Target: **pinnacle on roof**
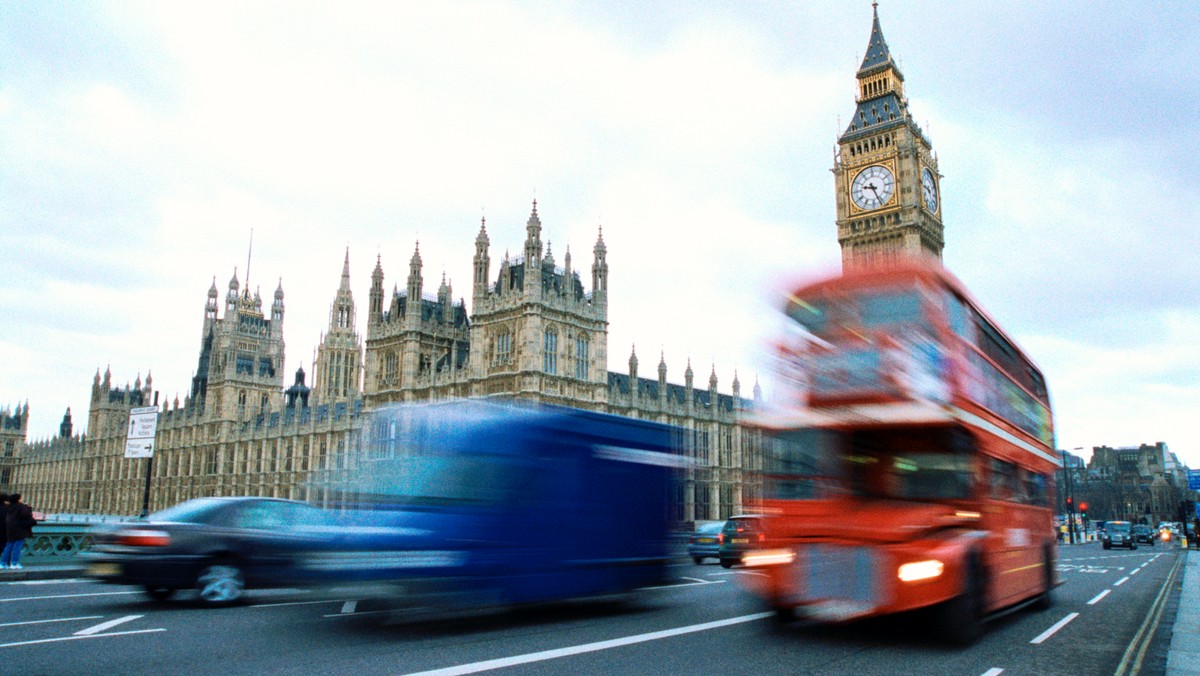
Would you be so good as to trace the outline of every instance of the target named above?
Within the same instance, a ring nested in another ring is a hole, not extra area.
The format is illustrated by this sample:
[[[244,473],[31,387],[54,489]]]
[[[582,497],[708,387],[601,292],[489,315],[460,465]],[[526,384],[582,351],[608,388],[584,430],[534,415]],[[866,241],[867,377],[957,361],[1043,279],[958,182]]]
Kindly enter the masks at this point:
[[[342,277],[341,286],[345,288],[349,288],[350,281],[349,258],[349,247],[347,246],[345,255],[343,271],[342,272]]]
[[[877,8],[877,3],[873,3],[873,26],[867,50],[859,70],[861,72],[874,69],[892,62],[889,49],[881,29]]]

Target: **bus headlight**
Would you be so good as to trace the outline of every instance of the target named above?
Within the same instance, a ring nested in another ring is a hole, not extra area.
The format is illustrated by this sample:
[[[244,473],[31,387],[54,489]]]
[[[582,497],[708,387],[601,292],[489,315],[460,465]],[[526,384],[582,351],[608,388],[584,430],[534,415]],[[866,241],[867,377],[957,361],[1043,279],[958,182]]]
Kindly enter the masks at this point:
[[[792,550],[782,549],[764,550],[750,551],[745,553],[742,558],[742,563],[748,567],[775,565],[792,563],[795,559],[795,554]]]
[[[898,576],[901,581],[906,582],[912,582],[940,577],[944,570],[944,563],[938,560],[927,560],[902,564],[898,570]]]

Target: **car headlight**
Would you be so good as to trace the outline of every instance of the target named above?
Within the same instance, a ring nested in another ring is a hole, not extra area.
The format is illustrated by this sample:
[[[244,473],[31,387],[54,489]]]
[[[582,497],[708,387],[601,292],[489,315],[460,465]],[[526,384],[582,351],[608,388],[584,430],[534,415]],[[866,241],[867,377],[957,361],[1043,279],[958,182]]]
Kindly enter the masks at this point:
[[[904,582],[912,582],[939,577],[944,571],[944,563],[938,560],[933,559],[903,564],[898,568],[898,578]]]

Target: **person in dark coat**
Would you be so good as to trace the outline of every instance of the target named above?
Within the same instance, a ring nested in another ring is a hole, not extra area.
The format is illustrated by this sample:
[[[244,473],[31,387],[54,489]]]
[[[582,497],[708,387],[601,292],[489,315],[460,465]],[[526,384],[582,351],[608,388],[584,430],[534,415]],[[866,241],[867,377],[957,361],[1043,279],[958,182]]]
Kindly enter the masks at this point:
[[[21,569],[20,558],[25,539],[32,537],[32,527],[38,522],[34,519],[32,510],[29,506],[21,502],[21,494],[15,493],[10,496],[6,512],[5,524],[7,533],[7,541],[0,556],[0,568]]]
[[[2,518],[3,522],[6,522],[7,508],[9,502],[9,498],[8,494],[0,493],[0,518]],[[0,527],[0,553],[7,542],[7,528],[6,523],[2,523],[3,527]]]

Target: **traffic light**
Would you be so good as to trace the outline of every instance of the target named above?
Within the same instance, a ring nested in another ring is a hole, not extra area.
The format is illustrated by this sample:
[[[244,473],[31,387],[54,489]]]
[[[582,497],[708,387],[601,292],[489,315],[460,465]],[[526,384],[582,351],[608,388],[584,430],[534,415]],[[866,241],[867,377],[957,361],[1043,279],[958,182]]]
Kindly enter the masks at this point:
[[[1073,498],[1069,496],[1065,498],[1066,505],[1068,511],[1072,511],[1073,505]]]
[[[1087,512],[1088,508],[1088,503],[1082,501],[1079,506],[1082,517],[1082,519],[1086,521],[1088,518]]]

